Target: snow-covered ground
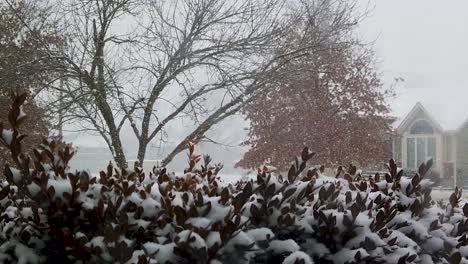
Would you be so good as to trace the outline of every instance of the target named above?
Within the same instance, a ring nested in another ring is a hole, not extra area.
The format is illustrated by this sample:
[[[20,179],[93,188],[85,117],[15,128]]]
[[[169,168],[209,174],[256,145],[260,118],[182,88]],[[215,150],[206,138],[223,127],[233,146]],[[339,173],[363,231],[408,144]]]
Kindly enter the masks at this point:
[[[443,200],[448,200],[450,196],[453,192],[453,190],[442,189],[438,189],[434,188],[431,193],[431,196],[433,200],[437,201],[442,199]],[[463,189],[462,196],[462,197],[464,200],[468,200],[468,189]]]

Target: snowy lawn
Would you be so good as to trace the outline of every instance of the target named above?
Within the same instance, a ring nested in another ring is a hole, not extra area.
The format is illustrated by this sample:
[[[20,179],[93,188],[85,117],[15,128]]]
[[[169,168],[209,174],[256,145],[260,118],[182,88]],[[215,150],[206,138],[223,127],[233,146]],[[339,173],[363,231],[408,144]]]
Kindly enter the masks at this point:
[[[443,200],[448,200],[450,196],[454,191],[453,190],[443,189],[436,189],[434,188],[431,193],[431,196],[433,200],[437,201],[442,199]],[[468,201],[468,189],[463,189],[462,195],[462,199],[466,201],[467,199]]]

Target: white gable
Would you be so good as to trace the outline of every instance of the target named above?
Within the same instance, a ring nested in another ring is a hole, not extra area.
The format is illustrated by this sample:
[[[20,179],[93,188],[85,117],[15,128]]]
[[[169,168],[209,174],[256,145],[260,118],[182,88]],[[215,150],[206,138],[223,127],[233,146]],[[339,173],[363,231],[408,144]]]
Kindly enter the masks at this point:
[[[406,129],[409,124],[416,119],[416,115],[420,114],[422,112],[426,117],[434,126],[440,130],[448,132],[451,131],[455,131],[461,127],[467,120],[468,116],[468,111],[448,102],[438,103],[425,103],[423,104],[418,102],[404,118],[397,121],[394,125],[397,129],[397,131],[401,131]]]
[[[397,128],[397,132],[402,133],[407,130],[408,130],[410,125],[416,120],[420,119],[424,119],[430,122],[434,129],[440,132],[443,132],[444,130],[440,124],[436,119],[432,117],[431,113],[429,113],[422,104],[418,102],[413,108],[400,123]]]

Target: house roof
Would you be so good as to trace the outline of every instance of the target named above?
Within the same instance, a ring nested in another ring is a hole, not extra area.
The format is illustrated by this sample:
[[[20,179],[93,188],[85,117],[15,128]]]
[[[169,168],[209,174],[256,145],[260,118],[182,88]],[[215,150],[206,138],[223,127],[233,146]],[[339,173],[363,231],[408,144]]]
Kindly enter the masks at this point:
[[[403,118],[398,120],[394,125],[398,131],[404,130],[409,124],[413,119],[414,115],[421,111],[426,115],[429,120],[438,130],[448,132],[455,132],[465,125],[468,121],[468,111],[465,109],[460,109],[460,105],[451,104],[450,102],[436,103],[432,103],[424,102],[426,103],[417,102],[414,106]]]

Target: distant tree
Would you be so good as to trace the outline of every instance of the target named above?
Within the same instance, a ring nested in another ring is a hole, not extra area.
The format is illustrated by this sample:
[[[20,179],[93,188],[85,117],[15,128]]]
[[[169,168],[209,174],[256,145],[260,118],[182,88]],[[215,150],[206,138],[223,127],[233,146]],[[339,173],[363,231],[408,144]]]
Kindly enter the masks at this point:
[[[252,147],[236,166],[251,168],[261,165],[264,161],[269,160],[282,169],[288,168],[295,149],[307,146],[320,153],[316,162],[329,165],[357,162],[361,165],[369,165],[375,162],[380,162],[387,158],[388,151],[384,140],[389,127],[389,110],[386,98],[392,95],[391,89],[384,89],[374,66],[373,53],[354,44],[334,49],[325,49],[314,55],[314,60],[302,60],[289,67],[291,74],[283,82],[267,93],[253,101],[245,110],[246,117],[251,123],[248,140],[244,143]],[[292,38],[293,42],[299,40]]]
[[[55,32],[55,25],[51,23],[48,18],[49,11],[42,1],[9,1],[0,3],[0,120],[6,127],[9,108],[10,95],[14,92],[27,92],[33,96],[49,83],[54,81],[55,77],[50,68],[53,63],[47,55],[47,50],[52,46],[57,46],[61,40]],[[40,143],[43,138],[48,136],[48,132],[46,117],[42,108],[38,106],[31,96],[28,102],[24,106],[26,112],[33,113],[24,124],[21,132],[27,132],[28,136],[25,140],[26,151]],[[0,165],[2,169],[7,156],[4,148],[0,147]]]

